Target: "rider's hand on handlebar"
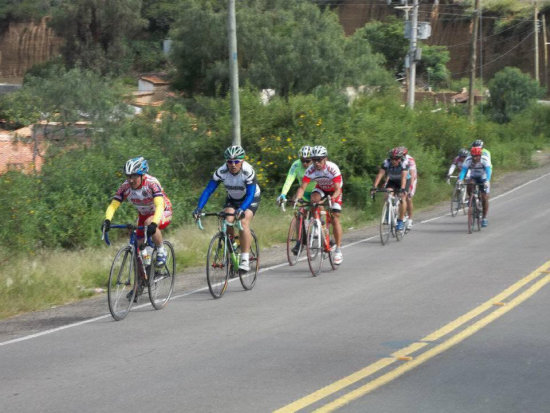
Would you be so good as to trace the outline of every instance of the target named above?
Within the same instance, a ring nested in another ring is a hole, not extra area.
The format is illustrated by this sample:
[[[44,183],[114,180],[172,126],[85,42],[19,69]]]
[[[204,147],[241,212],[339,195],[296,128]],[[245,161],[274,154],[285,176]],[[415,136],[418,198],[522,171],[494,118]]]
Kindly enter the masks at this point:
[[[450,184],[450,177],[448,174],[446,177],[446,183],[449,184]]]
[[[279,206],[285,202],[286,202],[286,195],[282,194],[281,193],[277,199],[277,203]]]
[[[157,224],[153,222],[151,222],[147,227],[147,236],[148,238],[153,236],[155,233],[157,229]]]
[[[197,207],[192,213],[193,217],[195,220],[196,221],[200,218],[202,210],[201,208]]]
[[[107,219],[106,218],[102,224],[101,229],[102,233],[107,233],[110,229],[111,221]]]
[[[463,180],[457,180],[456,183],[458,185],[463,185],[464,181],[463,183]]]
[[[239,220],[244,218],[245,216],[245,211],[244,211],[240,208],[235,211],[235,219]]]

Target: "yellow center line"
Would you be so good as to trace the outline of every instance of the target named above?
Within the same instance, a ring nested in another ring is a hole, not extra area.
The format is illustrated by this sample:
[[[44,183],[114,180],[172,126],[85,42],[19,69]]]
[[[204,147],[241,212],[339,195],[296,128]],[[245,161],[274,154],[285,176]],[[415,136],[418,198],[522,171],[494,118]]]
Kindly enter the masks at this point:
[[[550,281],[550,275],[548,275],[538,281],[528,289],[510,301],[508,305],[499,308],[480,320],[450,338],[444,342],[423,353],[414,359],[402,365],[353,391],[352,391],[316,410],[315,413],[322,413],[331,412],[391,381],[421,364],[461,342],[506,313],[533,295],[543,287]]]
[[[391,354],[392,357],[385,357],[354,373],[322,388],[306,396],[275,411],[274,413],[287,413],[296,412],[353,384],[373,374],[397,361],[406,359],[408,355],[413,353],[432,342],[450,333],[471,320],[489,309],[495,309],[494,303],[502,301],[539,276],[548,271],[550,260],[525,277],[521,279],[494,297],[439,329],[425,337],[418,342],[412,344]],[[508,305],[503,307],[499,307],[498,311],[505,309],[510,310],[512,307]],[[412,362],[414,361],[409,361],[407,365]]]

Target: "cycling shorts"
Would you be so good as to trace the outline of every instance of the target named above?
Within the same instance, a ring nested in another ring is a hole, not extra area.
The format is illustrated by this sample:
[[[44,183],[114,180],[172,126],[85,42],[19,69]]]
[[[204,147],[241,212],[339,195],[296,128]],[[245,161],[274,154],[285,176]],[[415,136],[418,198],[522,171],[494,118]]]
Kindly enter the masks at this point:
[[[224,208],[228,208],[239,209],[244,201],[244,198],[240,200],[236,200],[229,197],[227,197],[224,206]],[[261,198],[261,194],[257,194],[259,195],[254,196],[253,201],[249,207],[246,209],[252,211],[255,216],[255,214],[257,210],[258,209]]]
[[[332,200],[332,211],[337,212],[341,212],[343,203],[342,193],[339,194],[338,198]],[[316,188],[311,192],[314,193],[319,193],[321,196],[323,198],[327,196],[332,196],[334,192],[325,192],[320,189],[321,188]]]
[[[401,189],[401,181],[392,180],[388,180],[386,187],[387,188],[393,189],[395,191]],[[409,190],[411,186],[411,180],[409,177],[406,182],[405,189]]]
[[[482,178],[471,178],[465,183],[470,184],[479,184],[480,186],[480,192],[482,193],[489,194],[490,192],[490,183],[489,181],[486,189],[484,185],[483,185],[486,181],[487,183],[486,179]]]
[[[172,211],[170,210],[165,210],[161,219],[160,223],[159,223],[157,228],[161,230],[165,229],[171,222],[172,215]],[[154,214],[150,214],[146,215],[138,215],[138,221],[137,225],[140,226],[144,226],[145,221],[150,217],[154,216]],[[137,230],[137,234],[138,238],[144,238],[144,234],[143,230],[139,229],[141,230]]]

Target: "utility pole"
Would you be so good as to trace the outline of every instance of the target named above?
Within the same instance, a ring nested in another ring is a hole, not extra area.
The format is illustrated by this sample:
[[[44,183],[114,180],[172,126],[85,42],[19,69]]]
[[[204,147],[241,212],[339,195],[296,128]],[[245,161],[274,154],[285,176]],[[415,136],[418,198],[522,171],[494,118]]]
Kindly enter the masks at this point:
[[[544,84],[547,88],[548,86],[548,49],[547,44],[548,46],[548,40],[546,22],[545,15],[543,12],[542,17],[542,28],[543,32],[544,54]]]
[[[236,36],[236,23],[235,0],[229,0],[228,23],[229,56],[230,89],[231,97],[232,129],[232,145],[241,145],[240,122],[239,86],[238,73],[237,37]]]
[[[473,122],[474,116],[474,101],[475,99],[474,94],[475,72],[476,68],[477,46],[477,37],[479,25],[480,0],[475,0],[475,6],[473,18],[471,43],[470,50],[470,76],[468,98],[468,111],[470,122]]]
[[[418,24],[418,9],[419,5],[418,0],[413,0],[413,10],[411,22],[411,35],[409,53],[409,72],[408,95],[408,106],[410,109],[414,109],[415,95],[416,67],[417,53],[417,46]]]
[[[533,13],[534,13],[533,19],[534,23],[534,38],[535,46],[534,44],[535,54],[535,71],[534,69],[535,75],[535,80],[540,84],[539,79],[540,78],[539,73],[539,38],[538,15],[538,9],[537,0],[533,0],[534,9]]]

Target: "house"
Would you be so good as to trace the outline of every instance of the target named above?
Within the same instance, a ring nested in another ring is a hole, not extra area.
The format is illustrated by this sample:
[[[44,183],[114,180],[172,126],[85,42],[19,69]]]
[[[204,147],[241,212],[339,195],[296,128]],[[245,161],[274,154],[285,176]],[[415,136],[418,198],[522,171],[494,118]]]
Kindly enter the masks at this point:
[[[33,126],[22,128],[12,132],[4,131],[0,131],[0,174],[4,174],[8,171],[13,170],[21,171],[25,173],[32,173],[40,170],[44,161],[41,154],[45,148],[44,142],[33,139]]]

